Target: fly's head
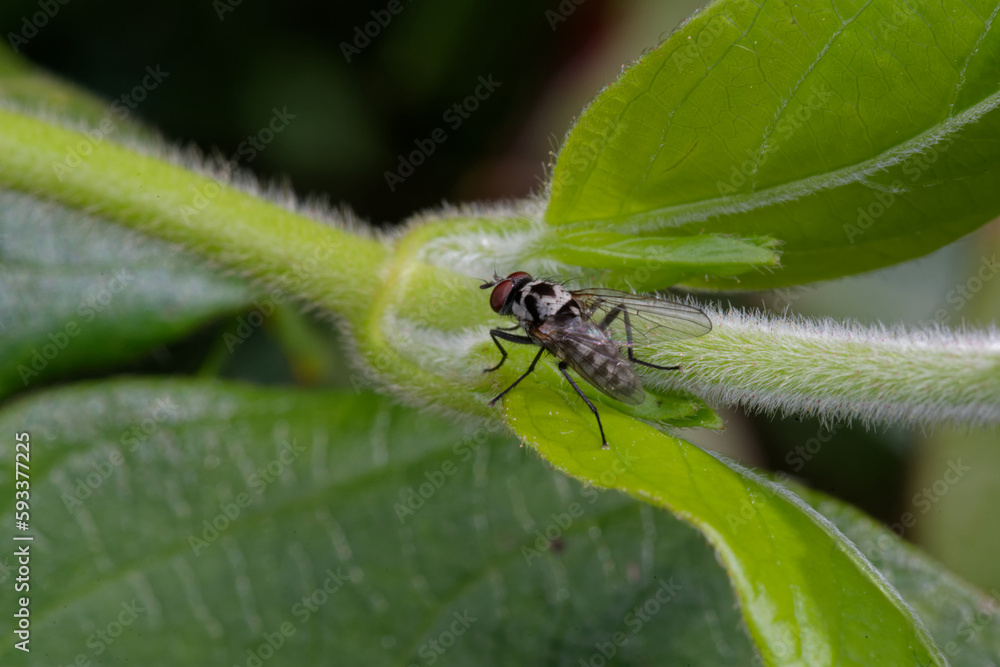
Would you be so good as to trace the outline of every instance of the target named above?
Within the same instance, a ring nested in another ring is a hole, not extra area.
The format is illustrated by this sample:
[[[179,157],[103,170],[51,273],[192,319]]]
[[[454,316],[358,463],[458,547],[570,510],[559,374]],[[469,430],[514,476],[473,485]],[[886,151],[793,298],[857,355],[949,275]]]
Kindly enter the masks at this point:
[[[511,315],[512,306],[518,293],[525,284],[531,282],[532,278],[527,272],[517,271],[503,278],[495,274],[493,280],[480,285],[481,289],[493,288],[490,298],[490,306],[496,313],[506,316]]]

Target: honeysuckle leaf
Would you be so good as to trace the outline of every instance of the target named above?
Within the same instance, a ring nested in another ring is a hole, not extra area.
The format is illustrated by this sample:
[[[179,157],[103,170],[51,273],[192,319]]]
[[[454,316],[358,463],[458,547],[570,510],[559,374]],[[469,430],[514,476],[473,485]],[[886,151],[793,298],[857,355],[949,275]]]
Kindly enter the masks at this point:
[[[911,522],[903,516],[891,524],[879,524],[855,508],[817,492],[795,485],[794,490],[817,511],[834,523],[860,550],[898,592],[925,625],[952,666],[996,664],[1000,657],[1000,590],[982,591],[955,576],[924,552],[900,538]]]
[[[581,267],[592,280],[612,284],[617,288],[641,291],[684,282],[696,283],[707,276],[731,277],[761,270],[772,270],[779,265],[778,242],[768,238],[745,239],[714,234],[691,236],[661,236],[647,237],[609,232],[579,232],[558,235],[557,240],[543,252],[545,256],[570,265]]]
[[[690,444],[660,432],[606,407],[601,414],[610,449],[602,450],[595,420],[570,403],[579,398],[544,385],[508,395],[504,404],[508,422],[521,437],[560,470],[588,484],[614,488],[682,517],[703,533],[716,550],[732,582],[747,625],[766,663],[784,665],[887,664],[947,664],[923,624],[887,581],[835,527],[785,489],[734,464],[729,464]]]
[[[562,411],[548,417],[577,440],[562,451],[597,476],[593,487],[569,480],[500,433],[497,424],[459,426],[364,393],[259,388],[215,381],[129,379],[45,390],[0,409],[0,428],[30,441],[30,523],[27,532],[5,527],[4,537],[31,535],[31,652],[23,655],[6,642],[0,656],[24,665],[107,664],[126,659],[151,666],[210,660],[217,664],[295,663],[410,664],[597,664],[610,658],[617,664],[753,664],[757,659],[734,599],[757,610],[768,596],[777,600],[772,629],[813,650],[842,630],[840,662],[847,665],[857,646],[878,658],[915,631],[912,626],[890,627],[900,611],[879,584],[860,599],[854,586],[879,579],[851,567],[851,544],[778,487],[733,470],[706,454],[657,434],[661,457],[637,464],[618,444],[622,419],[607,415],[615,450],[601,453],[593,432],[575,428]],[[996,604],[863,515],[823,495],[797,490],[848,535],[917,613],[954,665],[982,665],[1000,656],[1000,615],[986,613]],[[654,502],[684,496],[689,500],[687,521],[602,487],[665,474],[664,483],[681,483],[676,496],[658,489]],[[738,598],[701,530],[715,543],[736,534],[748,544],[720,548],[724,565],[738,554],[756,580],[755,603]],[[18,567],[9,554],[0,558],[0,583],[10,586]],[[0,499],[11,510],[15,477],[0,477]],[[13,461],[15,438],[0,439],[0,456]],[[797,664],[791,653],[770,655],[764,664]],[[813,614],[818,622],[796,635],[795,622]],[[819,621],[858,613],[840,626],[819,625]],[[706,518],[695,505],[700,497],[719,516]],[[787,569],[788,581],[777,579],[769,558]],[[907,659],[881,664],[920,664],[920,647]],[[814,575],[797,590],[807,560]],[[825,567],[844,584],[831,590]],[[698,488],[690,487],[690,471],[699,470]]]
[[[569,133],[554,168],[545,220],[563,232],[597,231],[653,238],[718,234],[774,238],[781,242],[781,268],[741,275],[740,288],[768,288],[858,273],[926,254],[962,236],[1000,214],[1000,191],[996,187],[1000,150],[994,139],[1000,132],[1000,84],[995,74],[1000,66],[1000,31],[996,28],[996,0],[977,0],[963,4],[915,5],[888,0],[799,5],[775,1],[734,0],[710,3],[644,56],[592,102]],[[708,284],[730,288],[738,284],[720,275]]]
[[[499,423],[466,426],[393,405],[381,396],[334,391],[319,392],[186,380],[110,381],[41,392],[0,410],[0,429],[30,434],[31,516],[32,554],[30,654],[21,654],[9,640],[0,647],[0,662],[26,665],[109,664],[122,660],[149,665],[279,663],[502,665],[615,659],[620,664],[749,664],[755,653],[732,602],[729,584],[701,536],[671,516],[618,494],[581,486],[552,470],[502,432]],[[0,477],[0,504],[13,514],[14,474]],[[18,567],[8,554],[0,558],[0,579],[9,587]],[[13,462],[14,438],[0,440],[0,455]],[[12,638],[9,613],[0,628]],[[13,523],[7,522],[3,535],[9,544]]]
[[[175,341],[209,321],[251,303],[255,292],[240,280],[222,277],[175,247],[122,228],[103,218],[17,192],[0,191],[0,392],[0,396],[36,386],[67,374],[95,371],[128,360],[157,344]]]

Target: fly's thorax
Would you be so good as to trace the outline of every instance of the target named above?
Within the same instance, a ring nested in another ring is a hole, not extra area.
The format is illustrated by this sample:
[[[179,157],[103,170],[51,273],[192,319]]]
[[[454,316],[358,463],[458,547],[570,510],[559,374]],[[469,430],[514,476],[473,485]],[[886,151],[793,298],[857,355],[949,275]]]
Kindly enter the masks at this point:
[[[567,319],[579,317],[580,313],[579,305],[569,291],[559,284],[541,280],[537,280],[526,284],[520,289],[514,298],[512,305],[512,312],[523,326],[530,326],[537,327],[546,322],[556,319]]]

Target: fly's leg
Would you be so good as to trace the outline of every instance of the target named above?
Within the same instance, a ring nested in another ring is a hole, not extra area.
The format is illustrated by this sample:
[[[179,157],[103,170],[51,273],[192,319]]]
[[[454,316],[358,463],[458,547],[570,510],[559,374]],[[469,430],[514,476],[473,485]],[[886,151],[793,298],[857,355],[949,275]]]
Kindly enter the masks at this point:
[[[521,382],[526,377],[533,371],[545,348],[540,348],[538,353],[525,373],[520,376],[517,380],[490,401],[487,405],[492,406]],[[504,352],[504,358],[506,358],[506,352]],[[496,341],[495,337],[493,341]],[[499,343],[497,343],[498,347]]]
[[[623,315],[627,344],[627,354],[630,361],[636,363],[659,370],[679,370],[680,366],[661,366],[638,359],[634,356],[632,334],[632,330],[628,312],[620,306],[616,306],[609,311],[599,326],[602,331],[607,331],[608,327],[612,324],[619,314]]]
[[[589,408],[595,416],[601,434],[602,444],[602,449],[608,449],[609,445],[606,439],[603,428],[597,408],[593,404],[587,397],[568,373],[567,370],[568,365],[565,361],[561,361],[558,365],[559,369]]]
[[[603,331],[607,331],[608,328],[619,315],[625,312],[620,305],[615,305],[607,314],[598,327]]]
[[[640,360],[634,357],[631,324],[627,310],[619,308],[610,312],[604,321],[609,324],[615,318],[611,315],[620,312],[623,314],[627,343],[627,353],[630,361],[655,369],[667,371],[679,370],[681,366],[662,366]]]
[[[508,355],[506,351],[500,343],[498,338],[517,344],[534,345],[535,343],[530,337],[508,333],[509,330],[499,329],[494,329],[489,332],[492,339],[502,354],[501,360],[493,367],[484,369],[483,373],[497,371],[506,360]]]

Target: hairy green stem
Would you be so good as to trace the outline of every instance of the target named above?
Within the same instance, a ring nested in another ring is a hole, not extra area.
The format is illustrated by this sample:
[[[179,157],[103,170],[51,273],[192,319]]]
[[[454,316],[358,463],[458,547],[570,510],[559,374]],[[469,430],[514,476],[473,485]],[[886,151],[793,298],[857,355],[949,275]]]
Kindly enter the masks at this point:
[[[673,379],[660,379],[660,383],[680,385],[711,401],[726,404],[741,404],[753,410],[813,416],[834,420],[927,425],[942,421],[991,425],[1000,422],[1000,337],[994,331],[973,333],[954,332],[938,329],[911,331],[793,318],[778,319],[758,313],[710,311],[715,330],[705,337],[678,341],[653,334],[648,350],[656,362],[682,364],[682,374]]]
[[[181,245],[229,269],[236,270],[293,293],[352,320],[355,304],[372,299],[379,282],[372,277],[389,254],[380,242],[332,225],[325,225],[229,185],[231,173],[223,168],[214,178],[126,148],[105,138],[98,128],[83,134],[6,109],[0,109],[0,182],[7,187],[41,195],[103,216],[143,232]]]
[[[487,328],[498,325],[474,279],[438,262],[431,251],[472,230],[477,252],[484,257],[511,245],[502,225],[483,224],[488,212],[413,227],[394,246],[345,228],[325,225],[229,184],[226,172],[215,179],[120,145],[7,110],[0,110],[0,185],[41,194],[183,246],[214,262],[281,288],[348,321],[355,333],[357,349],[373,372],[364,381],[387,388],[411,403],[433,404],[481,416],[497,414],[482,407],[485,399],[524,364],[517,350],[502,374],[484,375],[480,371],[495,354]],[[683,387],[717,402],[740,403],[754,409],[869,422],[929,423],[943,420],[992,424],[1000,421],[1000,341],[993,332],[972,335],[940,331],[915,333],[801,320],[776,320],[752,314],[714,311],[714,332],[696,339],[674,340],[651,333],[643,352],[650,361],[684,367],[678,375],[642,371],[649,386]],[[538,373],[532,382],[562,383],[557,373]],[[519,268],[484,266],[480,273]]]

